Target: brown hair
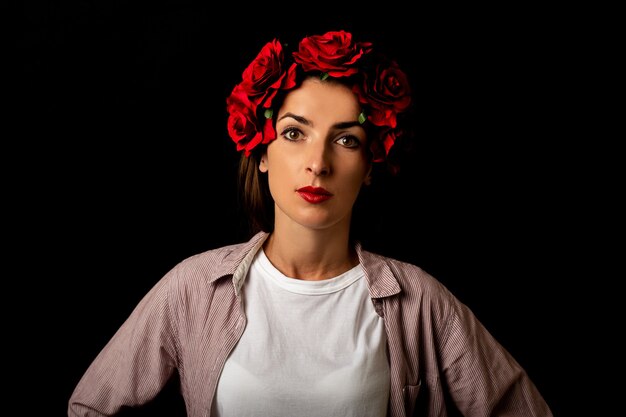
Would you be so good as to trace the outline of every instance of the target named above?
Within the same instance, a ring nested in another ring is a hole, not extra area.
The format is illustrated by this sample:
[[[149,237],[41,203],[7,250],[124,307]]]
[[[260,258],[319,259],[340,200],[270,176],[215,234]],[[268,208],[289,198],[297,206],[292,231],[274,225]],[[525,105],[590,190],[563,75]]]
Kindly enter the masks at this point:
[[[240,193],[240,198],[244,211],[248,216],[249,229],[252,234],[259,232],[259,231],[272,232],[274,228],[274,202],[269,190],[267,175],[263,175],[259,170],[259,166],[261,155],[265,152],[266,146],[259,146],[263,149],[256,150],[246,157],[242,152],[239,163],[238,182]]]

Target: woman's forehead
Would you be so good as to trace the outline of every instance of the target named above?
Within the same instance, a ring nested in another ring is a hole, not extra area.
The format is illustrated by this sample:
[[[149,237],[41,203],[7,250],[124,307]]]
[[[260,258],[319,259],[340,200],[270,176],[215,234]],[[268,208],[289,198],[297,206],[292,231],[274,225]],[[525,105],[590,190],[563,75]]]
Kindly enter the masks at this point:
[[[306,79],[300,87],[289,92],[286,97],[279,111],[278,118],[280,119],[284,114],[289,113],[303,117],[314,123],[316,119],[333,120],[333,123],[339,123],[357,120],[358,116],[361,111],[357,96],[352,92],[350,88],[340,83],[311,79]]]

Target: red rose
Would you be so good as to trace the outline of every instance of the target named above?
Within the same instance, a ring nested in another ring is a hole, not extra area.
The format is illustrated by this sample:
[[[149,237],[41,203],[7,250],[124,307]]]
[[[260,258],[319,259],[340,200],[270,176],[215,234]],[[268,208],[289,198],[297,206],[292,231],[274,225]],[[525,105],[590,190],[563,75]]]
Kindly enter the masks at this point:
[[[284,55],[282,46],[275,38],[273,41],[266,44],[255,58],[243,72],[243,80],[240,84],[242,89],[246,92],[252,102],[258,105],[261,104],[265,108],[270,108],[272,100],[279,89],[292,89],[295,85],[295,64],[293,64],[285,71],[283,67],[284,59]]]
[[[395,144],[397,136],[395,129],[390,128],[386,128],[379,132],[377,140],[371,141],[370,149],[373,155],[373,162],[382,162],[389,153],[391,148]]]
[[[257,105],[250,101],[245,91],[238,85],[227,99],[227,110],[229,114],[227,125],[229,135],[236,144],[238,151],[245,150],[246,156],[249,156],[251,150],[257,145],[263,141],[263,135],[256,116]]]
[[[364,80],[362,85],[356,86],[354,90],[357,94],[361,103],[369,105],[370,107],[368,118],[374,125],[381,126],[389,126],[395,128],[397,124],[396,114],[407,109],[411,101],[410,90],[406,74],[400,69],[394,61],[387,64],[379,64],[376,68],[375,74],[364,74]]]
[[[355,64],[362,56],[370,52],[372,48],[372,44],[368,42],[363,42],[353,43],[351,33],[343,31],[332,31],[322,35],[316,35],[304,38],[299,45],[299,51],[293,53],[295,61],[302,65],[302,67],[305,72],[318,70],[329,75],[334,77],[349,76],[355,74],[358,70]]]

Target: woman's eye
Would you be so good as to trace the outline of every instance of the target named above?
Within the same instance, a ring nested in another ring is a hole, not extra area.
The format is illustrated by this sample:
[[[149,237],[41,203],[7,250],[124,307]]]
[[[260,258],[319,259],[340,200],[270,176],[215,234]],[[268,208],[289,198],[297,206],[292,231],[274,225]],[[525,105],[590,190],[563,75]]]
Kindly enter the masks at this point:
[[[361,141],[357,138],[353,136],[344,136],[336,140],[337,143],[345,147],[350,148],[355,148],[359,146]]]
[[[283,137],[288,140],[293,141],[300,139],[301,135],[301,133],[298,129],[292,128],[288,129],[286,129],[282,134]]]

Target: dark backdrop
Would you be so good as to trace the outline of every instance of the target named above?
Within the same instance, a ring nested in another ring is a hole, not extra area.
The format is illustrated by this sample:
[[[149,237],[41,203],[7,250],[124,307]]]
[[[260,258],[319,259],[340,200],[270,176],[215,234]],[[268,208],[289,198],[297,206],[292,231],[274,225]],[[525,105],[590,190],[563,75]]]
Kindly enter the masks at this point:
[[[386,186],[387,198],[372,221],[373,231],[363,242],[372,250],[417,264],[438,278],[460,298],[525,368],[558,416],[563,408],[561,362],[563,348],[562,309],[565,256],[561,250],[573,235],[561,217],[566,183],[559,162],[559,145],[552,122],[555,101],[554,43],[540,17],[517,10],[369,10],[364,4],[349,12],[318,4],[308,5],[305,12],[273,10],[270,2],[250,16],[239,16],[232,6],[221,12],[206,2],[179,1],[139,2],[106,1],[26,6],[26,32],[20,43],[26,53],[24,95],[38,132],[37,153],[46,172],[39,179],[41,188],[40,249],[52,257],[45,261],[56,292],[54,313],[44,318],[59,331],[60,356],[54,359],[52,414],[63,415],[70,393],[88,365],[150,287],[177,262],[192,254],[247,238],[236,200],[235,175],[238,156],[226,132],[225,98],[262,45],[276,35],[345,29],[388,48],[410,75],[417,109],[415,155],[394,183]],[[145,415],[164,415],[156,410],[181,410],[172,390]]]

